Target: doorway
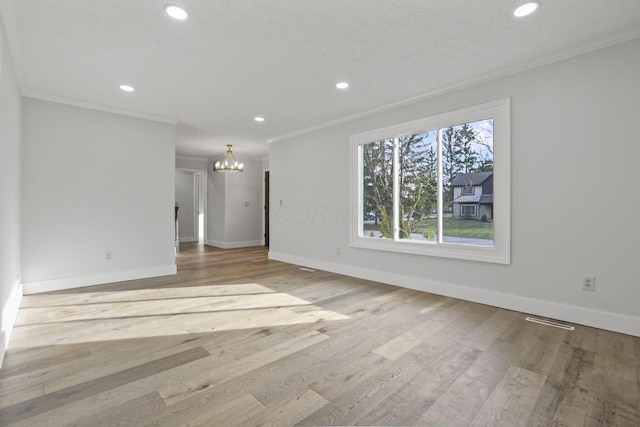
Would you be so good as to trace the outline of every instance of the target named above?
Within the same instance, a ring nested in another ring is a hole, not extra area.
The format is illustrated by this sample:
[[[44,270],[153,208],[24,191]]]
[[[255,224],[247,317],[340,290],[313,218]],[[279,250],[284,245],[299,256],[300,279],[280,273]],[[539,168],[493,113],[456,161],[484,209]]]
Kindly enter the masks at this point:
[[[176,229],[178,232],[178,238],[180,243],[195,242],[199,244],[206,244],[207,228],[207,171],[199,170],[177,168],[175,176],[175,201],[177,218]]]
[[[265,246],[269,248],[269,218],[270,214],[269,201],[269,189],[270,185],[269,180],[269,171],[265,171],[264,186],[264,198],[265,202],[264,209],[264,231],[265,229],[264,236]]]
[[[206,172],[196,172],[194,175],[194,202],[195,222],[194,220],[195,229],[194,236],[196,237],[199,244],[203,244],[205,240],[206,230],[205,212],[206,208]]]

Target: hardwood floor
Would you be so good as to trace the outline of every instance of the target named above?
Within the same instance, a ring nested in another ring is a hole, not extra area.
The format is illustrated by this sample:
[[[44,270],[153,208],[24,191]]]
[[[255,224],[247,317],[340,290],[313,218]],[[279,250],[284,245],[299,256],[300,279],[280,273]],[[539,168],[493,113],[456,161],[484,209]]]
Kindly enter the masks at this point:
[[[319,271],[304,271],[295,266],[267,259],[265,248],[224,250],[185,244],[178,256],[178,275],[42,294],[25,296],[0,375],[0,424],[20,426],[179,426],[337,425],[504,426],[599,425],[640,426],[640,338],[576,325],[574,332],[528,322],[525,314]]]

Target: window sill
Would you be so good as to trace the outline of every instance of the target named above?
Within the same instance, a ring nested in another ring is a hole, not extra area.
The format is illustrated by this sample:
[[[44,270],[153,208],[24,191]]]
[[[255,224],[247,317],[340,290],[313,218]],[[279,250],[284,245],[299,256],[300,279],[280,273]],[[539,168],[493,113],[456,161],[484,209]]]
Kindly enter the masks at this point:
[[[350,241],[350,246],[356,248],[411,254],[425,256],[482,262],[510,265],[510,254],[504,249],[506,245],[502,244],[494,239],[494,246],[488,247],[460,244],[411,241],[394,241],[390,239],[357,236]]]

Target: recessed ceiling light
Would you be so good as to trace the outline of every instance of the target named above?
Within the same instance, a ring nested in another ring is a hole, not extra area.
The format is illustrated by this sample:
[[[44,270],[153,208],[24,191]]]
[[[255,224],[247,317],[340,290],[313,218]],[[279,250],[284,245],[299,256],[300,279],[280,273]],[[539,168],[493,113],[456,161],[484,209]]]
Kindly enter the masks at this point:
[[[347,89],[349,87],[349,83],[345,82],[340,82],[336,84],[336,87],[339,89]]]
[[[164,9],[165,9],[165,13],[172,18],[178,20],[183,20],[187,19],[188,15],[188,12],[183,8],[179,6],[173,5],[166,5]]]
[[[540,2],[536,1],[531,1],[533,2],[528,2],[523,4],[515,9],[514,12],[514,16],[519,17],[523,17],[528,15],[532,13],[536,10],[537,10],[540,5]]]
[[[132,86],[123,84],[121,86],[120,84],[120,89],[127,92],[133,92],[135,90]]]
[[[263,117],[258,116],[253,119],[257,122],[264,122],[265,120],[265,118]]]

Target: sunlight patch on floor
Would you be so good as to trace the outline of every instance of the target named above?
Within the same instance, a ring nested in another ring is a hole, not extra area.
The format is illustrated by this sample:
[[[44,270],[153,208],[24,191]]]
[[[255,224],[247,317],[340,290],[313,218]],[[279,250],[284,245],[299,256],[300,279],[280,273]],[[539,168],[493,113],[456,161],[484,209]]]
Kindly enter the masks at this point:
[[[131,317],[158,316],[176,314],[186,314],[248,309],[295,306],[309,304],[307,301],[284,293],[271,293],[269,294],[260,294],[172,299],[111,303],[87,304],[76,306],[70,306],[26,308],[20,310],[17,318],[16,325],[21,326],[37,324],[76,321],[89,321],[93,320]]]
[[[209,296],[216,292],[211,288],[220,288],[221,292],[229,291],[223,286],[115,292],[111,295],[107,292],[100,292],[101,303],[70,305],[54,305],[20,309],[10,346],[12,349],[56,345],[62,345],[92,342],[193,334],[232,330],[281,326],[347,319],[347,316],[316,306],[303,299],[284,293],[276,292],[259,285],[252,284],[244,289],[263,290],[257,294]],[[150,295],[150,291],[164,293],[166,299],[140,299]],[[177,296],[175,291],[190,291],[191,297],[170,298]],[[119,302],[108,302],[114,298],[125,298]],[[60,295],[49,295],[57,302]],[[193,296],[197,289],[201,291],[200,296]],[[40,299],[40,304],[45,303],[47,299]],[[72,294],[64,294],[73,299]]]
[[[113,302],[136,301],[143,301],[214,296],[239,295],[270,293],[276,292],[264,286],[254,283],[244,283],[242,284],[212,285],[170,288],[160,288],[116,291],[80,292],[68,291],[64,293],[46,294],[33,294],[24,296],[21,304],[21,308],[38,307],[46,307],[72,305]]]

